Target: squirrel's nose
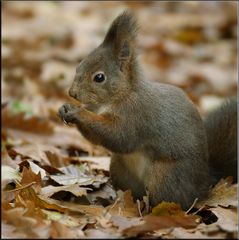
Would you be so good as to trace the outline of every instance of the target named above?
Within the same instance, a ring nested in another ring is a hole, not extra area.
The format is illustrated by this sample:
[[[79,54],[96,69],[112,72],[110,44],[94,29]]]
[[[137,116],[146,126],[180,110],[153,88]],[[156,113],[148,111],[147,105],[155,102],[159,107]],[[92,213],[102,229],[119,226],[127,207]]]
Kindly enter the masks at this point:
[[[69,95],[74,98],[76,98],[77,95],[75,91],[71,88],[69,90]]]

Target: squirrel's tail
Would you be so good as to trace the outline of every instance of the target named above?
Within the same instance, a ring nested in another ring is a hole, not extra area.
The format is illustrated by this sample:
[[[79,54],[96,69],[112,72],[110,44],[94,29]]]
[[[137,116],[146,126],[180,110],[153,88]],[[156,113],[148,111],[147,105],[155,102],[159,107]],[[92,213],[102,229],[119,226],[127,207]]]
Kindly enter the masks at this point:
[[[209,155],[209,162],[210,170],[211,174],[214,179],[213,183],[215,183],[219,180],[228,176],[232,176],[235,183],[237,180],[237,101],[236,97],[229,98],[229,99],[218,108],[210,113],[209,113],[204,122],[207,134],[208,141]]]

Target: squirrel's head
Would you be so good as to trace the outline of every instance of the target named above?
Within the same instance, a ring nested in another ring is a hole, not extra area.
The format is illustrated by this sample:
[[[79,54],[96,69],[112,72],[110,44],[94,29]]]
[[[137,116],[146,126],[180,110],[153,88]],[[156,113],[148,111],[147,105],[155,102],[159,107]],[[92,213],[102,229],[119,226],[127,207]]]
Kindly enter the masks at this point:
[[[85,58],[80,63],[77,67],[74,81],[69,91],[69,95],[80,101],[81,103],[92,106],[98,106],[112,102],[115,98],[119,98],[119,96],[130,91],[135,83],[137,69],[135,47],[135,39],[137,31],[137,25],[133,16],[129,12],[125,12],[114,20],[108,31],[102,44],[98,47]]]

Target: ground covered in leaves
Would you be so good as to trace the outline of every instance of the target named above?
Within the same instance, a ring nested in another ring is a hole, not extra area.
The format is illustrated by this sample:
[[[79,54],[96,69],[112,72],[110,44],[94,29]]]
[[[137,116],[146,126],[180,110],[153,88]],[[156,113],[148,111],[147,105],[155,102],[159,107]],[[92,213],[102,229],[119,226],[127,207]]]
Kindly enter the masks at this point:
[[[1,154],[2,158],[2,238],[116,238],[120,237],[175,238],[237,238],[237,184],[231,184],[230,178],[223,179],[210,190],[209,197],[201,202],[195,201],[190,209],[184,211],[175,203],[162,202],[153,209],[149,208],[147,195],[142,201],[134,202],[130,192],[114,191],[109,180],[110,153],[101,147],[93,145],[86,141],[74,127],[64,125],[57,116],[58,108],[69,99],[67,92],[74,76],[76,65],[102,41],[105,32],[112,20],[121,12],[127,8],[132,9],[138,18],[141,28],[139,32],[139,57],[147,78],[153,81],[159,81],[174,84],[184,89],[195,103],[203,117],[211,109],[218,105],[227,96],[235,95],[237,90],[236,50],[237,22],[236,2],[105,2],[2,2],[2,118]]]

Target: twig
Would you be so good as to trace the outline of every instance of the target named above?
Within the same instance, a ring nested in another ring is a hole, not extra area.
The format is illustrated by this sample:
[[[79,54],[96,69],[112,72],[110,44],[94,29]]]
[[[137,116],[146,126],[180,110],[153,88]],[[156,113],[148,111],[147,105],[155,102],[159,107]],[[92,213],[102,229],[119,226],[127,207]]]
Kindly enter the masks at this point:
[[[139,213],[140,217],[143,218],[140,207],[140,202],[138,198],[137,200],[137,206]]]
[[[198,200],[198,198],[196,198],[190,208],[186,211],[185,215],[187,215],[192,209],[195,205]]]
[[[197,210],[197,211],[192,214],[193,215],[195,215],[205,207],[206,206],[202,206],[202,207]]]
[[[33,185],[37,183],[36,182],[32,182],[30,183],[15,189],[5,191],[3,191],[8,193],[18,191]]]
[[[111,207],[110,207],[106,210],[105,215],[113,209],[120,199],[121,198],[117,198]]]

